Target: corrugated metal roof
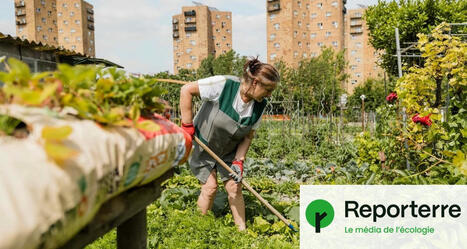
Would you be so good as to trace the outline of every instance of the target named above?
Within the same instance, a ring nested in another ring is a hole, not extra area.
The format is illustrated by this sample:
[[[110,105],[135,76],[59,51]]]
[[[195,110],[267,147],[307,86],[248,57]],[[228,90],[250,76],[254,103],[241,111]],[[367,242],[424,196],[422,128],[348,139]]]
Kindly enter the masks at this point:
[[[123,67],[113,62],[104,59],[98,58],[94,58],[80,53],[75,51],[53,46],[48,44],[44,44],[40,42],[38,43],[34,41],[30,41],[26,39],[22,39],[18,37],[14,37],[10,35],[6,35],[0,32],[0,42],[4,42],[16,45],[19,45],[33,49],[37,51],[51,51],[60,56],[63,56],[61,60],[65,62],[73,65],[82,64],[104,64],[107,66],[112,66],[120,68],[124,68]]]

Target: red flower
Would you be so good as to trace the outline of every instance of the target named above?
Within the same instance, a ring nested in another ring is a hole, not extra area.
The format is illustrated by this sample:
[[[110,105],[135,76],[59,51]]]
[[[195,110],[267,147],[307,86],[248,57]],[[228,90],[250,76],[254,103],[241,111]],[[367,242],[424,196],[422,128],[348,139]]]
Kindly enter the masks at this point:
[[[393,92],[389,94],[386,98],[387,101],[392,103],[394,101],[398,99],[397,93]]]
[[[428,115],[424,117],[420,116],[418,115],[420,114],[417,114],[412,117],[412,121],[415,123],[419,123],[424,125],[427,126],[431,126],[432,122],[430,118],[431,114]]]

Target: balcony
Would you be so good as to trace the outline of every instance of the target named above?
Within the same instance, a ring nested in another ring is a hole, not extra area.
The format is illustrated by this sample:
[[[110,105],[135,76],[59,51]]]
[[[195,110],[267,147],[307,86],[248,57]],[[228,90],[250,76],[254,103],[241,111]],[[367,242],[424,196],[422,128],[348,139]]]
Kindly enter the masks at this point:
[[[347,2],[347,0],[343,0],[343,4],[344,6]]]
[[[87,11],[88,14],[94,14],[94,13],[93,9],[88,8]]]
[[[25,2],[23,1],[21,1],[15,4],[15,6],[16,8],[25,7]]]
[[[21,10],[17,12],[16,11],[16,16],[22,16],[26,15],[26,12]]]
[[[266,2],[270,3],[271,2],[276,2],[280,0],[269,0]]]
[[[94,32],[95,28],[94,30],[94,25],[89,23],[88,25],[88,29],[93,30]]]
[[[26,25],[27,23],[25,19],[20,19],[22,20],[17,20],[16,23],[18,25]]]
[[[350,34],[362,34],[363,32],[362,28],[353,28],[352,30],[351,28]]]
[[[173,37],[174,39],[179,38],[179,32],[177,31],[173,33]]]
[[[89,22],[94,22],[94,18],[92,16],[88,16],[87,19]]]
[[[186,17],[184,22],[187,24],[192,23],[196,23],[196,18],[194,17]]]
[[[362,26],[362,22],[361,21],[357,21],[353,20],[355,21],[351,21],[350,25],[351,27]]]
[[[172,23],[174,24],[178,24],[179,22],[179,20],[177,19],[173,19]]]
[[[344,15],[348,12],[347,11],[346,7],[343,7],[343,13]]]
[[[184,14],[186,16],[196,16],[196,14],[195,10],[190,10],[192,11],[185,11]]]
[[[191,26],[189,26],[185,27],[185,31],[188,32],[192,32],[197,30],[195,25]]]
[[[361,19],[362,18],[362,14],[360,13],[355,13],[349,18],[354,19]]]
[[[177,24],[173,24],[173,31],[178,31],[179,29],[179,25]]]
[[[271,4],[268,4],[268,9],[267,7],[268,12],[280,11],[278,10],[282,9],[280,7],[280,3],[275,3]]]

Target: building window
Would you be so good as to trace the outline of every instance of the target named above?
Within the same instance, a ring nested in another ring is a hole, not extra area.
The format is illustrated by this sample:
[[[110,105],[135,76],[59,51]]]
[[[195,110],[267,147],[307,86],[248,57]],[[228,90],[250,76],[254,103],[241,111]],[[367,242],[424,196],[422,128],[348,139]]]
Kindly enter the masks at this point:
[[[46,1],[45,0],[41,0],[41,4],[44,5],[46,4]]]
[[[75,24],[80,24],[80,20],[75,20]]]
[[[317,23],[318,28],[323,29],[323,23]]]
[[[332,24],[335,28],[338,28],[338,22],[337,21],[333,21]]]
[[[351,50],[351,55],[355,55],[357,52],[357,50]]]
[[[227,32],[230,33],[231,33],[230,29],[226,29]]]
[[[311,55],[312,57],[316,57],[318,55],[316,54],[318,53],[315,52],[311,53]]]
[[[310,5],[308,4],[306,4],[306,9],[309,9],[310,7]]]
[[[317,34],[315,33],[311,33],[310,36],[311,40],[312,39],[316,38]]]
[[[227,23],[226,22],[222,22],[221,25],[222,29],[223,28],[225,27]]]
[[[225,44],[228,45],[226,46],[230,48],[231,46],[231,44],[230,43]]]
[[[53,24],[56,25],[57,23],[57,21],[55,20],[53,20]]]
[[[269,38],[270,38],[271,41],[275,39],[276,35],[277,34],[271,34]]]
[[[37,26],[36,29],[37,31],[41,31],[42,29],[42,27],[41,26]]]
[[[303,58],[307,58],[307,53],[303,53],[302,57],[303,55]]]
[[[298,21],[298,26],[301,27],[302,26],[302,22],[300,21]]]
[[[215,36],[212,36],[212,40],[215,40]]]
[[[351,83],[352,85],[357,84],[358,81],[354,79],[350,81],[352,82]]]
[[[357,69],[357,65],[351,65],[351,70],[353,70]]]
[[[49,32],[53,32],[53,29],[51,28],[48,29]]]
[[[216,18],[219,19],[220,19],[220,15],[216,15]]]
[[[192,66],[192,64],[191,63],[187,63],[186,66],[187,68],[191,68]]]
[[[294,58],[297,58],[298,56],[298,52],[296,51],[294,51]]]
[[[269,17],[271,21],[275,19],[277,15],[275,14],[271,14]]]
[[[74,51],[76,49],[76,45],[72,45],[71,49],[72,48]]]
[[[361,73],[356,73],[355,76],[359,78],[361,77]]]
[[[43,39],[46,40],[48,40],[48,36],[47,35],[43,35]]]
[[[274,43],[274,47],[276,48],[280,48],[280,44],[278,43]]]
[[[70,12],[70,15],[71,17],[74,16],[74,12]]]
[[[190,56],[191,60],[196,60],[198,58],[195,56]]]
[[[219,47],[220,47],[220,43],[216,43],[216,46]]]
[[[356,60],[357,63],[360,63],[361,62],[361,58],[359,57],[357,57]]]
[[[357,42],[355,43],[357,48],[362,48],[362,43],[361,42]]]
[[[196,41],[194,40],[190,40],[190,44],[194,46],[196,45]]]
[[[301,1],[298,1],[297,4],[300,9],[301,7]]]
[[[330,17],[331,16],[331,12],[326,12],[326,17]]]
[[[191,33],[186,33],[186,38],[187,38],[191,37]]]
[[[311,18],[316,18],[317,17],[317,13],[312,13],[311,16]]]
[[[89,41],[91,45],[94,45],[94,40],[91,40]]]
[[[74,5],[77,9],[78,8],[80,7],[79,3],[75,3]]]
[[[331,36],[331,32],[327,31],[325,35],[327,37]]]
[[[357,35],[351,34],[351,39],[353,40],[357,39]]]
[[[225,41],[226,40],[226,36],[222,36],[224,37],[221,39]]]
[[[69,42],[69,38],[67,37],[66,37],[63,39],[67,42]]]
[[[63,13],[62,12],[58,12],[57,14],[60,18],[61,17]]]
[[[18,27],[18,32],[20,32],[20,34],[23,30],[23,28],[21,26],[19,29]]]
[[[274,59],[278,56],[274,53],[270,55],[270,60],[276,60]]]
[[[334,7],[338,7],[338,5],[337,1],[334,1],[330,4]]]
[[[359,12],[358,12],[354,14],[353,17],[362,17],[362,14]]]
[[[221,31],[219,29],[215,29],[217,30],[215,31],[219,33]]]
[[[63,33],[63,29],[59,29],[59,33]]]
[[[77,42],[81,41],[81,37],[76,37],[76,41],[79,41]]]
[[[74,33],[77,31],[75,29],[70,29],[72,30],[69,32]]]
[[[311,29],[310,28],[310,24],[308,22],[306,26],[307,30]]]
[[[307,37],[307,33],[305,32],[303,32],[302,38],[306,38]]]
[[[229,19],[230,19],[230,15],[227,15],[226,18]]]
[[[280,25],[281,24],[278,23],[274,24],[274,28],[275,30],[279,30],[280,29]]]
[[[46,18],[42,18],[41,21],[42,19],[42,23],[46,23]]]
[[[40,13],[42,11],[40,10],[42,9],[38,8],[37,7],[36,12]]]
[[[187,48],[186,51],[186,53],[191,53],[192,49],[193,48]]]
[[[323,5],[322,3],[318,3],[317,6],[317,8],[322,9]]]
[[[66,20],[65,19],[63,23],[66,25],[68,25],[68,21]]]
[[[299,41],[298,44],[299,47],[302,48],[302,42]]]
[[[324,43],[323,42],[319,42],[316,44],[320,47],[324,46]]]
[[[294,35],[293,33],[294,38],[296,38],[298,34],[298,31],[294,31]]]
[[[294,16],[297,16],[298,15],[298,11],[296,10],[293,12]]]
[[[52,15],[52,11],[48,11],[48,16],[50,17]]]
[[[335,48],[336,47],[338,46],[338,42],[337,41],[333,41],[332,44]]]
[[[68,4],[67,6],[67,3],[63,3],[62,7],[63,6],[65,8],[67,8]]]

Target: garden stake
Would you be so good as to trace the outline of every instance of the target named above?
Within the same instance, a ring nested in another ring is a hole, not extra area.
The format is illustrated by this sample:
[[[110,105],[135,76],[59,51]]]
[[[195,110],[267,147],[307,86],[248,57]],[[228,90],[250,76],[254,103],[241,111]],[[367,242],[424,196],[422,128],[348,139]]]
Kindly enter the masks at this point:
[[[273,207],[263,198],[243,179],[241,180],[242,184],[262,203],[275,215],[291,229],[295,232],[297,232],[297,231],[292,224]],[[201,141],[198,137],[194,136],[194,140],[205,150],[223,167],[230,173],[236,174],[222,159],[221,159],[206,145]]]

